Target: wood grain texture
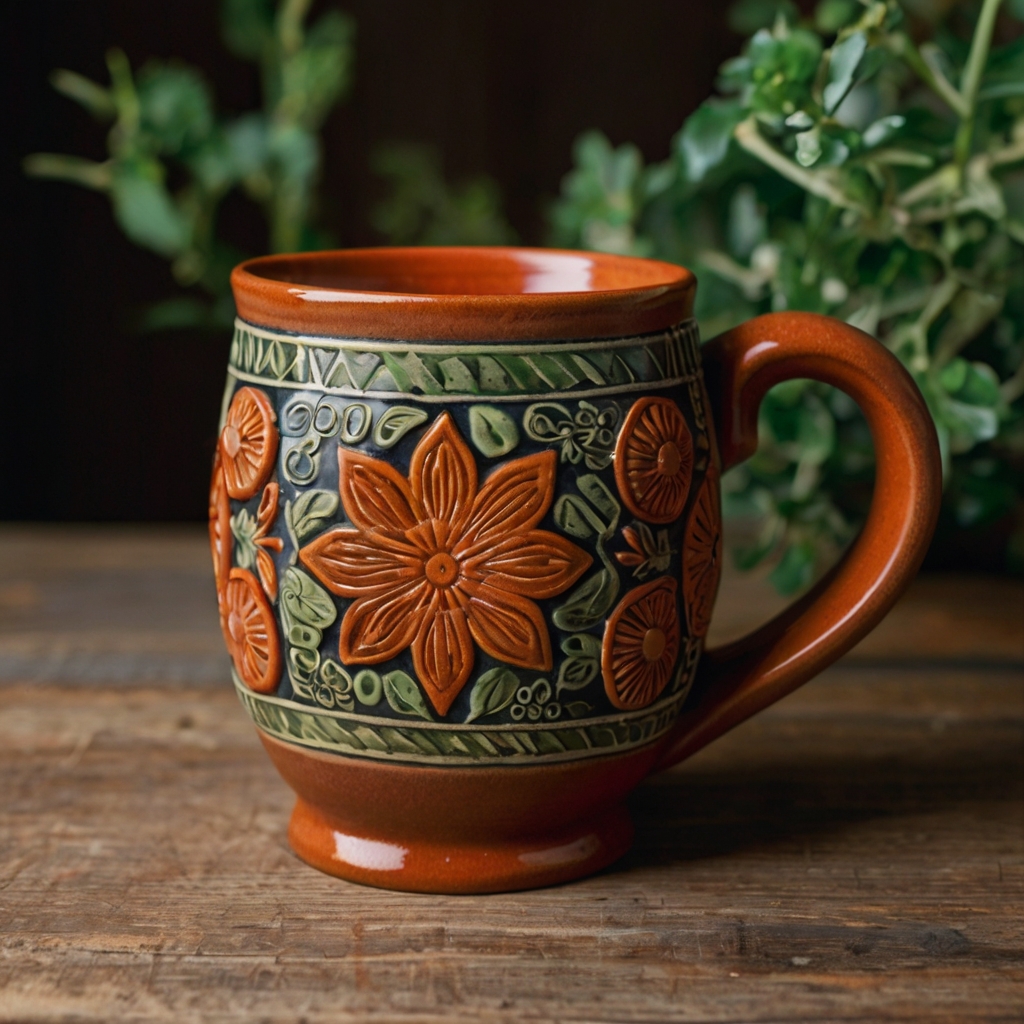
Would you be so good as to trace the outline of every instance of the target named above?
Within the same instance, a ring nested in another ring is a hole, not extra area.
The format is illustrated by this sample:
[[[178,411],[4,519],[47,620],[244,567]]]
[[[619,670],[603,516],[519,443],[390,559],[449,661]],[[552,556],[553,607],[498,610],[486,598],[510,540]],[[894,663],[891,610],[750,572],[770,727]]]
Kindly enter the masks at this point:
[[[628,858],[596,877],[567,886],[507,896],[437,897],[374,891],[324,876],[296,861],[284,838],[292,795],[276,775],[225,679],[138,682],[73,675],[78,650],[129,651],[143,666],[154,650],[205,653],[211,594],[203,535],[148,532],[84,543],[85,532],[49,531],[38,561],[32,539],[0,533],[0,657],[30,631],[45,656],[47,635],[73,639],[63,676],[47,681],[47,672],[8,673],[0,691],[0,1021],[297,1021],[397,1020],[734,1021],[1019,1021],[1024,1000],[1024,697],[1020,655],[1023,625],[1003,616],[999,644],[910,650],[845,661],[678,768],[648,781],[630,801],[639,836]],[[896,613],[920,622],[938,614],[969,635],[985,586],[959,611],[960,588],[925,580]],[[123,586],[148,574],[154,586],[125,601]],[[999,606],[1020,598],[1020,588],[999,584]],[[67,612],[51,619],[45,610],[64,593]]]

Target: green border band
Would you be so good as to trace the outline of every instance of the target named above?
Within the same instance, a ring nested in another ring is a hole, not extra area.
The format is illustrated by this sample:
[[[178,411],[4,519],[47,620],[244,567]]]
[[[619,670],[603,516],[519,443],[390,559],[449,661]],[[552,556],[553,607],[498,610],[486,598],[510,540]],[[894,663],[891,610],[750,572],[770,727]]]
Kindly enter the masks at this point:
[[[514,345],[494,343],[435,344],[307,337],[274,332],[236,319],[229,359],[229,372],[239,380],[287,388],[310,388],[327,393],[356,397],[404,398],[423,402],[459,400],[513,401],[630,392],[689,383],[696,379],[700,371],[699,334],[693,318],[660,333],[601,341],[539,342]]]
[[[468,726],[437,723],[412,723],[327,710],[251,691],[232,673],[236,690],[244,707],[260,730],[279,740],[342,755],[383,761],[465,766],[524,765],[568,761],[619,753],[649,744],[668,733],[687,694],[688,687],[641,711],[529,729],[516,724]]]

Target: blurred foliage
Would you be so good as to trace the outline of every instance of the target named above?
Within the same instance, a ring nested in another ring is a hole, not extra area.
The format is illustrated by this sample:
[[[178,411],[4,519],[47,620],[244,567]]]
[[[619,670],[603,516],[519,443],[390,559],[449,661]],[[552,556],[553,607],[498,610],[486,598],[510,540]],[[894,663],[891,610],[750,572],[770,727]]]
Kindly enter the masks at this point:
[[[371,210],[371,224],[393,245],[497,245],[514,244],[517,235],[504,218],[498,185],[485,174],[451,185],[444,178],[440,155],[433,147],[411,143],[394,143],[380,148],[372,155],[373,170],[388,183],[389,195]]]
[[[955,529],[949,541],[1014,520],[1009,561],[1024,566],[1024,39],[1020,34],[1024,0],[958,3],[920,0],[822,0],[808,20],[787,0],[744,0],[732,10],[733,27],[752,34],[740,55],[721,66],[718,92],[685,121],[665,162],[647,167],[635,145],[612,146],[598,131],[581,136],[551,218],[553,244],[656,257],[692,266],[700,278],[696,312],[708,337],[766,310],[801,309],[835,315],[874,335],[901,359],[917,381],[931,409],[940,439],[946,477],[944,524]],[[726,513],[744,518],[751,541],[737,550],[741,567],[772,560],[774,581],[784,593],[802,589],[834,559],[866,515],[875,459],[865,422],[848,396],[818,383],[792,380],[772,390],[760,411],[760,450],[724,478]],[[1003,44],[993,44],[997,20]]]
[[[329,241],[314,229],[316,191],[322,158],[318,132],[328,113],[349,88],[353,58],[354,21],[333,9],[308,25],[309,0],[225,0],[221,9],[224,41],[234,55],[259,65],[264,109],[230,117],[217,114],[208,84],[198,70],[179,61],[150,61],[135,75],[123,51],[112,49],[107,55],[110,84],[103,86],[67,69],[53,72],[52,85],[110,128],[107,138],[108,159],[97,163],[72,156],[39,153],[25,158],[25,170],[31,175],[73,182],[109,195],[118,224],[131,241],[170,260],[175,279],[183,286],[195,286],[206,294],[173,299],[149,308],[142,325],[147,328],[230,325],[235,314],[228,281],[231,269],[244,255],[217,236],[217,209],[230,191],[239,188],[265,212],[272,251],[292,251],[321,247]]]

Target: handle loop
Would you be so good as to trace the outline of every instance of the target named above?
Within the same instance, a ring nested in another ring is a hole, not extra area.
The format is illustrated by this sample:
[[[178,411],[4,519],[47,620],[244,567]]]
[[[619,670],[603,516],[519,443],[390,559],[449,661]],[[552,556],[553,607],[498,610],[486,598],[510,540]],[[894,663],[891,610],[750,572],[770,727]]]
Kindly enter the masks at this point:
[[[864,412],[874,442],[877,467],[873,500],[865,526],[845,556],[810,592],[760,629],[736,642],[705,652],[688,709],[681,714],[656,767],[658,771],[684,759],[750,716],[788,694],[843,655],[880,622],[917,572],[935,527],[941,496],[941,464],[935,428],[917,385],[894,356],[867,334],[835,319],[816,314],[795,312],[760,315],[703,346],[704,365],[723,470],[745,460],[756,451],[758,408],[769,388],[787,379],[811,378],[837,387],[854,399]]]

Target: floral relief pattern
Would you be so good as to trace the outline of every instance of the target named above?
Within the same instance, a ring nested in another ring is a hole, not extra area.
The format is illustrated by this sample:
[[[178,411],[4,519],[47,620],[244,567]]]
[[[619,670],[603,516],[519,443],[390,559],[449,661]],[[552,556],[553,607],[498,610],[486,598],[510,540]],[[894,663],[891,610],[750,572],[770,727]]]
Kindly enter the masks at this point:
[[[536,600],[554,597],[568,589],[592,565],[592,557],[573,543],[549,531],[535,529],[553,502],[557,457],[552,450],[505,462],[479,484],[474,456],[446,411],[434,421],[413,452],[407,480],[390,464],[353,450],[339,449],[339,490],[344,511],[355,528],[331,529],[300,550],[300,559],[335,595],[356,599],[343,616],[340,634],[340,658],[345,665],[385,663],[410,647],[415,671],[437,713],[445,715],[474,669],[474,644],[494,659],[527,669],[551,670],[552,652],[546,623]]]
[[[677,584],[672,577],[662,577],[628,592],[608,620],[602,646],[602,672],[607,695],[614,706],[624,710],[636,710],[651,704],[662,692],[670,680],[680,648],[680,627],[676,601]]]
[[[708,630],[721,572],[722,538],[717,470],[711,464],[697,497],[684,537],[682,556],[682,579],[684,600],[690,633],[697,637],[703,637]]]
[[[271,601],[277,600],[278,585],[276,566],[269,552],[274,551],[280,553],[283,549],[283,542],[282,538],[267,536],[276,519],[279,502],[279,485],[271,482],[265,487],[257,513],[256,528],[253,538],[257,571],[262,584]]]
[[[694,453],[691,433],[677,404],[666,398],[649,397],[640,399],[631,407],[618,438],[614,458],[616,482],[623,501],[633,514],[651,523],[666,524],[678,518],[684,510],[689,492],[694,465]]]
[[[246,501],[254,496],[267,481],[273,469],[278,447],[279,435],[275,424],[276,416],[269,399],[262,390],[251,387],[243,387],[236,392],[230,405],[218,445],[229,496],[236,500]]]
[[[275,691],[281,674],[281,653],[275,617],[256,577],[246,569],[235,568],[230,571],[221,603],[221,623],[228,649],[238,674],[247,687],[257,692],[267,694]]]
[[[216,590],[220,600],[231,569],[231,536],[230,522],[231,518],[230,505],[219,450],[215,456],[209,495],[209,536],[213,561]]]

